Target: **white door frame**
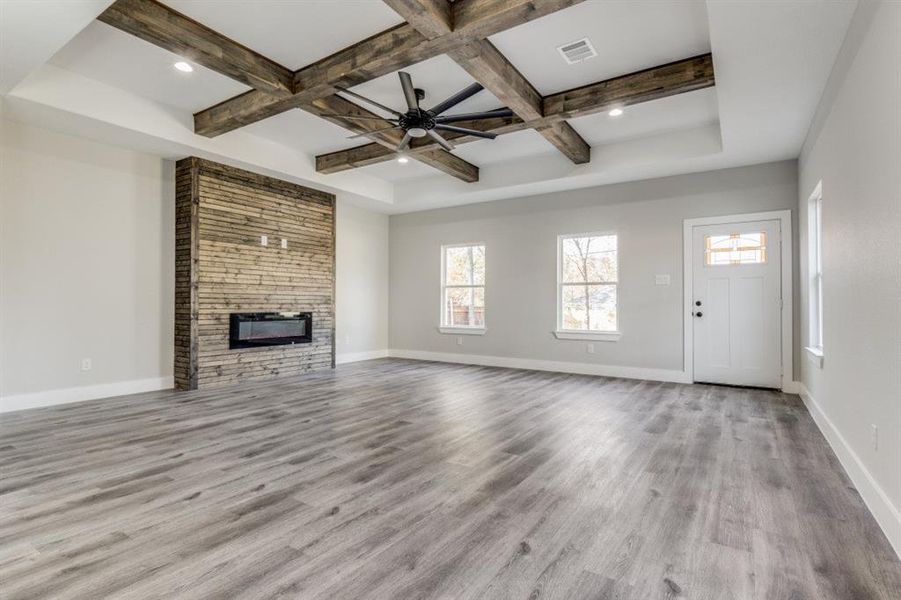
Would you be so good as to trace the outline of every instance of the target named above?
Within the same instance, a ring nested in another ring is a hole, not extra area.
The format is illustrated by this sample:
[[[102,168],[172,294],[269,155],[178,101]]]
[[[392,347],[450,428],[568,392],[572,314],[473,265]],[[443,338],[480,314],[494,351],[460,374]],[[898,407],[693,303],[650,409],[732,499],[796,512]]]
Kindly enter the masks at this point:
[[[694,249],[692,230],[696,226],[737,223],[755,221],[780,220],[781,290],[782,303],[781,314],[781,338],[782,390],[790,393],[793,389],[793,267],[791,209],[784,210],[688,219],[683,220],[683,366],[686,379],[689,383],[694,382],[693,339],[693,317],[691,313],[693,298],[693,283]]]

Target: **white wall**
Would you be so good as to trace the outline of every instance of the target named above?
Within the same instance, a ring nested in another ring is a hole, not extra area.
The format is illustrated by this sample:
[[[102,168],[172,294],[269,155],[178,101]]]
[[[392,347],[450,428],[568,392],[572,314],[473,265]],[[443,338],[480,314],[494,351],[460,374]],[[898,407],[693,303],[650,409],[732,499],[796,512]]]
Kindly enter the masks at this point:
[[[0,411],[172,387],[174,288],[174,164],[159,157],[77,137],[0,119],[0,388]],[[337,212],[336,253],[337,352],[343,361],[384,355],[387,345],[388,218],[339,200]],[[92,358],[92,370],[81,371],[82,358]]]
[[[859,6],[799,160],[799,181],[802,287],[802,343],[809,341],[808,315],[807,200],[819,180],[823,183],[823,233],[824,357],[822,368],[806,356],[801,362],[801,377],[809,407],[882,527],[901,555],[901,322],[901,79],[901,2],[864,2]],[[873,425],[878,426],[878,449],[874,446]]]
[[[459,354],[617,367],[611,373],[633,374],[629,369],[654,370],[646,376],[674,376],[682,371],[682,226],[686,218],[797,208],[797,177],[795,160],[755,166],[614,185],[539,196],[400,215],[391,216],[390,313],[390,343],[392,350]],[[551,333],[556,327],[556,239],[559,234],[615,230],[619,235],[619,317],[622,336],[618,342],[594,342],[595,354],[587,354],[585,341],[557,340]],[[486,335],[463,337],[463,346],[456,344],[456,337],[437,332],[440,301],[440,245],[473,241],[486,243]],[[671,286],[655,286],[655,274],[671,274]]]
[[[105,391],[107,385],[131,381],[139,390],[171,386],[174,270],[174,164],[151,156],[3,120],[0,165],[0,390],[5,408],[46,403],[49,390],[68,390],[57,397],[75,399]],[[92,370],[81,371],[82,358],[91,358]],[[93,388],[88,393],[71,388]]]
[[[389,221],[387,216],[356,207],[339,197],[337,206],[336,261],[336,357],[338,363],[387,356],[388,334]]]

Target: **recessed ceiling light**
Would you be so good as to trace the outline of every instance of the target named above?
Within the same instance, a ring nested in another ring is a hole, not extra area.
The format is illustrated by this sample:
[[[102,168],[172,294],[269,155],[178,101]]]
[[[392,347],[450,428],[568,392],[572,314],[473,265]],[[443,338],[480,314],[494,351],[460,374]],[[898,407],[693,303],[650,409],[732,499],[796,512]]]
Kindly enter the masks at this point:
[[[188,63],[183,61],[179,61],[174,64],[174,68],[180,71],[188,73],[194,70],[192,66]]]
[[[398,163],[402,164],[406,164],[409,162],[409,158],[408,158],[404,156],[400,156],[397,160]]]
[[[620,108],[612,108],[608,113],[609,116],[613,117],[617,117],[622,115],[624,111]]]

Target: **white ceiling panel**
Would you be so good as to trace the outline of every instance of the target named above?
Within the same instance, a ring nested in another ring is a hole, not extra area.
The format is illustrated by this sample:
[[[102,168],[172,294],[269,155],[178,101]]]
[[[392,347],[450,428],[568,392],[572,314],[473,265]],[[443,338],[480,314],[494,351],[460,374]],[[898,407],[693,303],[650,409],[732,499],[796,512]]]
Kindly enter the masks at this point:
[[[184,73],[173,68],[173,64],[183,59],[172,53],[98,21],[93,21],[56,54],[49,63],[84,76],[137,94],[155,101],[193,113],[251,89],[244,85],[196,64],[192,73]]]
[[[347,136],[354,135],[352,132],[319,117],[299,109],[293,109],[252,124],[240,130],[266,138],[295,149],[315,155],[329,152],[356,144],[365,143],[369,140],[346,140]]]
[[[402,22],[401,18],[380,0],[163,0],[166,4],[199,22],[267,57],[291,69],[296,70]]]
[[[397,181],[415,178],[426,177],[443,174],[441,172],[423,163],[410,159],[408,163],[404,164],[398,163],[397,160],[393,160],[360,168],[359,170],[363,173],[389,181]]]
[[[481,140],[460,145],[454,150],[454,154],[478,166],[482,166],[515,160],[528,156],[559,152],[537,132],[533,130],[525,130],[502,135],[494,140]]]
[[[705,2],[693,0],[591,0],[490,37],[493,43],[542,94],[546,95],[708,52],[710,48]],[[599,55],[574,65],[568,65],[557,50],[559,46],[584,38],[589,38]]]
[[[0,0],[0,94],[5,94],[11,90],[29,74],[45,63],[110,4],[111,0],[44,0],[40,2],[33,0]]]
[[[715,87],[683,94],[627,107],[621,116],[613,117],[604,112],[568,121],[591,146],[607,144],[669,131],[700,126],[716,122],[719,118]]]

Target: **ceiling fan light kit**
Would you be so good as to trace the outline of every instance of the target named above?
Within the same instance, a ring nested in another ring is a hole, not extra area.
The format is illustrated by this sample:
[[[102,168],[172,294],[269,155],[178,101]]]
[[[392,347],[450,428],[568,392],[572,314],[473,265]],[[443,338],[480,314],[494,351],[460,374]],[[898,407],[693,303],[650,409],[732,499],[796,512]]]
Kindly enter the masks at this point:
[[[442,131],[451,132],[487,139],[495,139],[497,134],[450,125],[455,122],[474,121],[513,116],[513,111],[507,108],[501,108],[489,111],[452,115],[442,115],[448,110],[483,90],[483,86],[477,82],[472,84],[429,109],[421,109],[420,102],[426,97],[423,89],[413,87],[412,77],[407,73],[402,71],[398,73],[407,108],[407,112],[401,112],[347,89],[339,88],[340,92],[367,103],[391,115],[390,117],[367,117],[341,116],[353,120],[382,121],[387,127],[351,136],[348,138],[369,137],[376,133],[398,129],[404,131],[404,136],[395,149],[398,153],[406,150],[413,139],[430,137],[447,151],[453,150],[454,146],[438,132]],[[401,163],[407,162],[399,159]]]

